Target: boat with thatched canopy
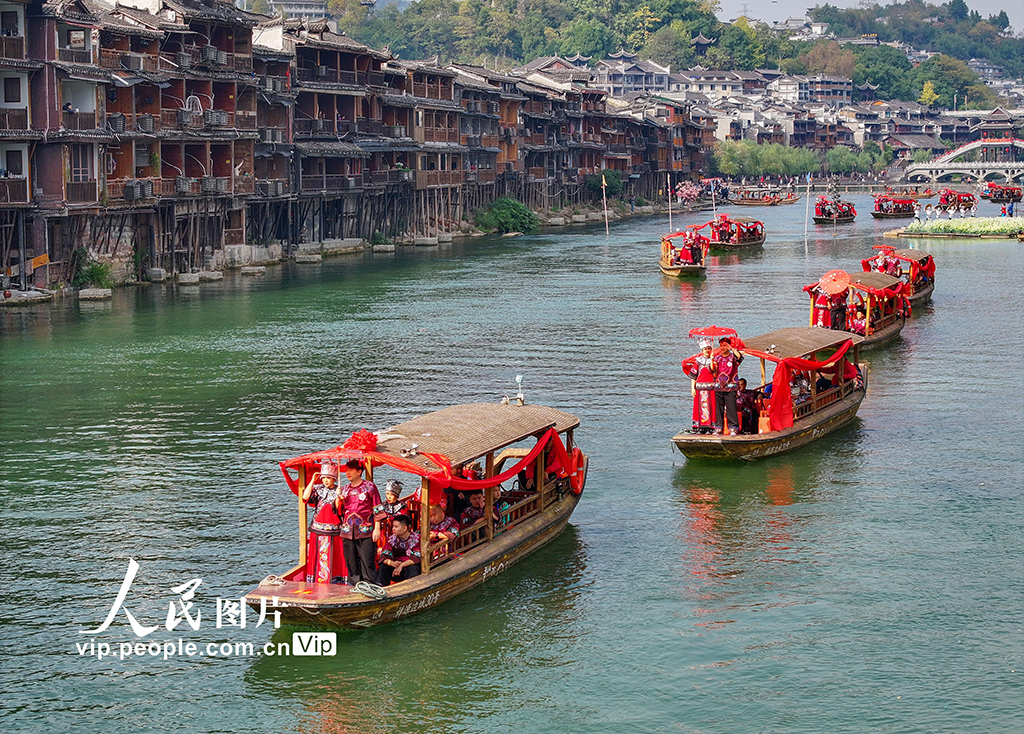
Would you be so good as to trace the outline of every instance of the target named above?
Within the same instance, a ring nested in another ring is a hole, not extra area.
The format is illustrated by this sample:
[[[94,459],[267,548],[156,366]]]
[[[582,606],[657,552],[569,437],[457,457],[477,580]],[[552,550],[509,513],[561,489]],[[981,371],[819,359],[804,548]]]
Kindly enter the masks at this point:
[[[871,258],[863,259],[861,263],[865,272],[875,271],[884,272],[905,281],[909,288],[908,298],[912,307],[925,303],[931,298],[935,285],[935,261],[929,253],[912,249],[897,249],[890,245],[884,244],[872,246],[880,252]],[[905,271],[900,264],[902,262],[909,266]]]
[[[888,273],[870,272],[851,274],[841,270],[833,270],[826,273],[816,282],[803,287],[810,297],[810,326],[856,334],[865,337],[859,346],[864,351],[886,344],[898,337],[912,308],[907,296],[911,286]]]
[[[361,430],[339,447],[297,457],[279,464],[289,487],[298,497],[299,563],[279,576],[270,576],[244,597],[255,610],[274,605],[284,623],[359,628],[395,620],[443,602],[491,578],[558,536],[577,504],[585,483],[588,458],[574,445],[573,434],[580,421],[576,416],[550,407],[519,404],[514,400],[500,404],[462,404],[427,414],[374,434]],[[373,469],[414,476],[421,486],[402,501],[419,534],[420,574],[385,587],[370,584],[312,583],[307,581],[310,548],[306,501],[302,500],[302,490],[325,463],[344,463],[354,459],[364,466],[371,481]],[[484,492],[485,506],[496,510],[460,530],[454,539],[430,541],[429,520],[423,501],[442,506],[457,493]],[[482,476],[467,479],[459,468],[477,460],[483,460]]]
[[[763,245],[766,238],[764,226],[761,221],[747,217],[730,217],[727,213],[722,213],[716,218],[701,225],[689,225],[685,230],[707,238],[711,249],[740,249],[758,247]],[[709,229],[706,235],[701,232],[705,228]]]
[[[827,435],[853,420],[866,392],[866,369],[859,362],[859,346],[864,337],[839,331],[809,327],[793,327],[778,330],[746,340],[738,351],[760,360],[760,386],[755,390],[760,406],[759,433],[722,435],[682,432],[673,437],[672,442],[687,458],[756,460],[796,449]],[[792,391],[795,370],[807,373],[806,391],[801,386],[794,398]],[[771,383],[767,381],[766,362],[776,364]],[[826,390],[818,383],[821,377],[826,377],[829,385]]]
[[[708,237],[696,233],[690,230],[686,230],[661,237],[661,255],[659,261],[659,269],[665,275],[671,277],[680,277],[686,275],[705,275],[705,261],[710,245]]]

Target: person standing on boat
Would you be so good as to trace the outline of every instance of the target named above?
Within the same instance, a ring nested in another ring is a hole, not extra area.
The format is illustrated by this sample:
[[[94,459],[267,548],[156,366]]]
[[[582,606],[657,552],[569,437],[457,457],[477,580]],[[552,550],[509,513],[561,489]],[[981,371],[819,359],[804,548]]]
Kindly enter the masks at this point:
[[[716,425],[715,434],[719,434],[726,430],[732,434],[738,434],[740,430],[736,402],[738,386],[737,379],[739,365],[743,359],[742,354],[733,347],[728,337],[722,337],[720,341],[720,349],[718,354],[714,356],[716,379],[715,397],[716,405]]]
[[[412,531],[412,521],[408,515],[400,514],[392,520],[392,533],[388,536],[387,543],[382,553],[377,582],[383,586],[420,575],[421,550],[420,545],[420,533]]]
[[[340,513],[342,518],[342,533],[344,558],[350,584],[354,585],[360,581],[374,581],[377,576],[375,557],[376,551],[373,536],[375,525],[374,508],[381,504],[381,500],[378,489],[372,482],[363,479],[363,464],[359,461],[354,459],[347,462],[344,471],[350,483],[339,492]]]
[[[701,350],[700,354],[684,362],[684,368],[688,368],[686,374],[691,380],[691,393],[693,397],[692,428],[692,433],[710,433],[714,428],[716,423],[714,391],[715,387],[715,373],[717,367],[712,354],[712,344],[710,340],[702,339],[699,343]]]
[[[305,574],[305,583],[341,583],[342,569],[339,541],[341,532],[341,522],[338,510],[338,502],[339,494],[337,486],[338,466],[332,463],[324,463],[319,473],[315,473],[301,495],[303,500],[314,505],[313,520],[310,527]]]

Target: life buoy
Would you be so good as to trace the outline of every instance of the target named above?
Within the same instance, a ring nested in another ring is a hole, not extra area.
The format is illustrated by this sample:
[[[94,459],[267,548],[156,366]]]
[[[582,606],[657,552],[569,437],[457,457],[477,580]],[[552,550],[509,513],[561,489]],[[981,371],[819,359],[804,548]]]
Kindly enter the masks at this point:
[[[578,447],[574,447],[570,456],[570,462],[569,484],[574,493],[578,495],[582,492],[585,475],[585,458],[582,451]]]

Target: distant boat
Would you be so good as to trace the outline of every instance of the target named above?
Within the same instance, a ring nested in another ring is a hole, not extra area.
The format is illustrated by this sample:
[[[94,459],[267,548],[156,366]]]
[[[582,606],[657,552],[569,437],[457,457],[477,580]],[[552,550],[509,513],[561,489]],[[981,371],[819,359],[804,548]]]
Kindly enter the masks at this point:
[[[912,308],[924,303],[931,298],[935,285],[935,264],[932,255],[926,252],[910,249],[897,249],[889,245],[875,245],[874,248],[880,251],[876,256],[861,261],[864,271],[885,272],[904,281],[910,289],[908,297]],[[908,270],[904,271],[898,262],[908,263]]]
[[[881,219],[911,218],[915,216],[915,212],[916,200],[905,198],[896,198],[889,196],[880,196],[875,198],[874,205],[874,209],[871,213],[874,218]]]
[[[699,234],[704,228],[708,228],[707,238],[711,249],[740,249],[758,247],[762,246],[766,238],[763,223],[758,220],[746,217],[731,217],[727,214],[723,213],[716,218],[701,225],[689,225],[686,230]]]
[[[855,219],[857,213],[852,203],[841,201],[837,198],[833,200],[825,196],[819,196],[815,203],[815,213],[812,220],[817,224],[837,224],[852,223]]]
[[[661,241],[661,254],[659,262],[659,269],[665,275],[671,277],[680,277],[684,275],[703,275],[705,271],[705,260],[710,244],[709,238],[689,230],[679,232],[662,236]]]

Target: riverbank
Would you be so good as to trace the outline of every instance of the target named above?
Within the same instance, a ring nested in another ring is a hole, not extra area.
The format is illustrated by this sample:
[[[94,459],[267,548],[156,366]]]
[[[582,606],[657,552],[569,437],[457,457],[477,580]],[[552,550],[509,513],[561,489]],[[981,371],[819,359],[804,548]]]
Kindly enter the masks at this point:
[[[1024,235],[1024,219],[1001,217],[980,217],[960,219],[942,219],[925,222],[915,221],[905,227],[884,233],[886,237],[921,238],[959,238],[982,239],[1012,239]]]

